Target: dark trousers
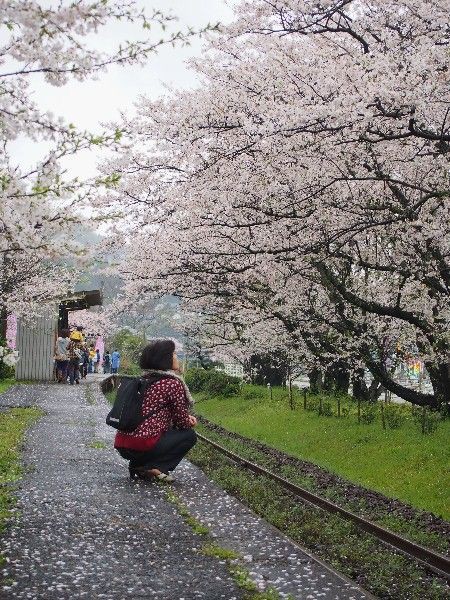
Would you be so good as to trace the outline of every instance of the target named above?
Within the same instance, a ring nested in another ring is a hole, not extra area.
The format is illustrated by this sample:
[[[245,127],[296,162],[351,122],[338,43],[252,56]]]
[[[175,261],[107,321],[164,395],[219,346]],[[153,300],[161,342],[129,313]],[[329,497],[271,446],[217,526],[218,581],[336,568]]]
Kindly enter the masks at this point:
[[[69,362],[68,360],[56,360],[57,377],[58,381],[60,381],[64,383],[66,383],[67,379],[68,368]]]
[[[118,449],[119,454],[125,459],[130,461],[130,468],[143,467],[147,469],[157,469],[164,473],[174,470],[182,459],[195,444],[197,440],[196,432],[192,429],[184,430],[170,430],[163,434],[155,446],[150,451],[140,451],[125,449]]]
[[[72,359],[69,361],[68,368],[68,373],[70,384],[73,385],[75,381],[79,381],[80,376],[79,367],[79,359]]]

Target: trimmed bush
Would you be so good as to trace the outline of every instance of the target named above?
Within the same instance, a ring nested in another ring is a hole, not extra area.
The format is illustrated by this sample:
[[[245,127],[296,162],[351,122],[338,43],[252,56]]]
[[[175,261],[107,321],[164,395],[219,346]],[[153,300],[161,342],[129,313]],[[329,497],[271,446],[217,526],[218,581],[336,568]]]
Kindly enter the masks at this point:
[[[221,372],[213,370],[211,375],[207,381],[205,390],[212,395],[231,396],[237,394],[240,389],[240,382],[239,378],[233,377]]]
[[[230,376],[220,371],[214,369],[208,370],[197,368],[188,370],[185,376],[185,380],[188,386],[193,393],[202,392],[206,392],[214,396],[231,396],[237,394],[240,390],[240,378]]]
[[[194,368],[187,370],[184,377],[185,381],[189,388],[192,393],[197,393],[205,390],[205,387],[208,380],[210,371],[200,368]]]

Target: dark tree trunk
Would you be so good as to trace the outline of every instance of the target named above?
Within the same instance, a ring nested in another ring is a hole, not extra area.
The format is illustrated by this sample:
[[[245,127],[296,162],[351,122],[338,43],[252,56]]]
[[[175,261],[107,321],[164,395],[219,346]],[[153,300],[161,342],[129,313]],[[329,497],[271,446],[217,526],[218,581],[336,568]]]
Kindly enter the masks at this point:
[[[323,385],[323,389],[334,394],[347,394],[350,381],[350,373],[346,363],[344,360],[340,360],[327,369],[325,373]]]
[[[2,306],[0,309],[0,340],[6,340],[7,326],[7,316],[8,318],[6,307]]]
[[[282,354],[278,354],[266,353],[268,354],[252,355],[244,367],[251,377],[252,383],[258,385],[266,385],[270,383],[271,386],[285,386],[288,372],[288,364],[287,357]]]
[[[385,366],[378,363],[367,354],[365,357],[366,363],[371,372],[374,377],[379,379],[380,383],[388,390],[403,399],[419,406],[428,406],[435,409],[440,407],[435,394],[429,394],[417,391],[402,385],[394,381],[390,373],[386,370]],[[436,384],[441,384],[443,394],[445,389],[445,381],[442,380],[436,369]],[[432,378],[433,387],[435,385]],[[447,382],[448,380],[448,372],[447,374]],[[432,371],[434,370],[431,366]]]
[[[383,389],[378,380],[374,378],[368,387],[366,383],[364,377],[364,369],[358,369],[353,376],[352,381],[353,395],[355,399],[360,400],[367,402],[376,402],[378,399]]]
[[[309,379],[310,383],[310,387],[311,393],[316,394],[320,393],[323,389],[322,382],[322,371],[318,368],[313,368],[308,374]]]
[[[383,388],[380,384],[378,380],[374,378],[371,383],[368,389],[369,399],[371,401],[376,402],[380,396],[383,390]]]
[[[355,399],[360,400],[367,401],[369,397],[368,390],[366,383],[364,379],[364,369],[359,369],[355,371],[355,372],[352,378],[352,382],[353,396]]]
[[[331,394],[334,390],[334,373],[333,368],[327,368],[323,377],[322,389],[327,392]]]
[[[450,403],[450,379],[449,364],[444,363],[437,367],[430,365],[426,365],[434,391],[434,395],[436,402],[436,407],[441,407],[443,404]]]
[[[350,383],[350,371],[347,369],[339,369],[336,376],[335,382],[336,382],[335,386],[335,390],[337,394],[348,394]]]
[[[345,360],[340,359],[334,364],[333,369],[334,390],[335,394],[348,394],[348,391],[350,383],[350,372],[347,364]]]

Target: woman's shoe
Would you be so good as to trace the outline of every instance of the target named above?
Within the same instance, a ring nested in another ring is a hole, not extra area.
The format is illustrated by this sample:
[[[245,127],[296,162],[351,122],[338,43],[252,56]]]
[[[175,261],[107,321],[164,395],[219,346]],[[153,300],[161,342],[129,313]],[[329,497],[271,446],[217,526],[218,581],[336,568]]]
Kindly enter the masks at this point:
[[[144,473],[143,469],[139,467],[135,468],[133,467],[129,467],[129,471],[130,479],[133,480],[141,479],[145,479]]]
[[[169,483],[174,481],[174,478],[169,474],[164,473],[159,473],[161,474],[152,476],[161,481],[163,481]]]
[[[155,480],[164,481],[168,483],[174,481],[174,479],[171,475],[164,473],[154,474],[150,470],[143,467],[129,467],[130,480],[134,480],[141,479],[149,481]]]

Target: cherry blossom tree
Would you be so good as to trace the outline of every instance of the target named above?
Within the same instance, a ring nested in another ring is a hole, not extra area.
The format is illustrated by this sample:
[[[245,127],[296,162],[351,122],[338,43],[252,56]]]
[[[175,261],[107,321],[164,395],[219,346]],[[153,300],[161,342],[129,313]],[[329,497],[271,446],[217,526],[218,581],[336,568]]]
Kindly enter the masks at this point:
[[[118,328],[111,315],[107,309],[99,308],[89,310],[89,309],[73,311],[69,311],[69,325],[73,327],[81,326],[86,334],[99,334],[103,336],[109,335],[115,331]]]
[[[194,310],[218,315],[216,332],[225,326],[224,339],[233,334],[236,322],[255,336],[254,322],[276,324],[305,360],[332,366],[344,361],[356,372],[366,365],[381,385],[415,404],[437,406],[450,396],[449,370],[450,213],[449,192],[450,106],[448,97],[449,1],[332,0],[325,2],[289,0],[247,0],[238,5],[235,22],[211,41],[206,56],[192,65],[203,80],[201,88],[155,102],[142,100],[137,117],[121,125],[134,141],[120,158],[105,165],[105,174],[121,173],[120,184],[103,198],[109,205],[126,206],[137,227],[129,255],[122,268],[129,295],[177,293]],[[394,379],[391,367],[405,349],[423,358],[434,389],[433,395],[411,390]],[[272,327],[263,327],[254,344],[274,343]]]
[[[111,185],[115,180],[115,176],[85,180],[68,176],[63,166],[63,159],[87,149],[105,146],[115,148],[120,141],[121,131],[114,129],[95,132],[82,131],[73,124],[40,108],[32,93],[32,78],[41,77],[51,86],[62,86],[72,79],[82,82],[103,72],[111,65],[144,64],[150,55],[164,44],[184,44],[196,32],[192,30],[165,32],[158,38],[158,29],[164,30],[175,18],[156,11],[143,11],[135,0],[80,0],[70,3],[45,3],[33,0],[0,0],[2,40],[0,44],[0,133],[2,142],[0,154],[0,289],[9,290],[11,278],[15,281],[14,302],[10,303],[11,294],[4,292],[0,298],[0,308],[2,323],[9,311],[28,302],[30,286],[29,271],[33,271],[32,282],[40,291],[33,296],[27,310],[29,314],[36,306],[35,300],[46,294],[58,278],[60,283],[54,291],[61,290],[61,283],[67,279],[48,268],[48,260],[61,264],[84,250],[76,237],[80,222],[90,227],[95,226],[93,211],[83,211],[99,187]],[[95,41],[109,24],[116,21],[135,23],[136,41],[118,41],[116,50],[107,53],[95,49]],[[42,144],[42,158],[30,167],[26,167],[15,159],[10,145],[19,138]],[[21,268],[9,273],[4,269],[13,262]],[[37,267],[40,262],[44,264],[39,277]]]
[[[70,286],[70,282],[73,277],[71,270],[62,266],[48,262],[43,262],[38,258],[33,258],[32,256],[13,253],[4,253],[0,258],[1,269],[0,288],[1,297],[5,305],[9,307],[12,312],[23,317],[30,315],[38,315],[42,308],[45,312],[47,305],[55,303]]]

